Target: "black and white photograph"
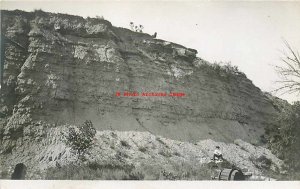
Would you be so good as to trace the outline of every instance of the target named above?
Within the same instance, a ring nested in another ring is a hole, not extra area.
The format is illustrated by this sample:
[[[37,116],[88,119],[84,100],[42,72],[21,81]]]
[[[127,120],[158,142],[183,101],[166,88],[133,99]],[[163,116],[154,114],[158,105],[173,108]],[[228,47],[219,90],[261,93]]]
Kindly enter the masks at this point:
[[[215,183],[249,183],[256,182],[300,181],[300,1],[110,1],[19,1],[5,0],[0,2],[1,13],[0,120],[0,188],[5,189],[5,183],[22,180],[112,181],[181,181],[209,181]]]

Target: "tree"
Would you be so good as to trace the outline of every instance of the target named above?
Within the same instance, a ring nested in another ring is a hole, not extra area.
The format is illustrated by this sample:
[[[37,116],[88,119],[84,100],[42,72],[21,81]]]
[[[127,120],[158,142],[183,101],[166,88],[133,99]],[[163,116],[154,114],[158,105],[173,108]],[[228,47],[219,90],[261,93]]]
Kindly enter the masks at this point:
[[[70,146],[78,155],[78,158],[84,155],[87,150],[88,149],[92,146],[94,137],[96,133],[96,131],[91,121],[90,120],[86,120],[81,126],[77,127],[70,127],[68,132],[66,136],[66,144]]]
[[[284,160],[293,178],[300,179],[300,163],[299,159],[300,155],[300,137],[299,139],[300,131],[300,101],[298,101],[288,106],[282,106],[278,115],[274,121],[273,125],[266,128],[266,132],[269,148],[282,159]],[[277,66],[276,70],[279,75],[281,80],[277,82],[281,85],[274,92],[282,92],[282,94],[288,93],[291,94],[296,93],[298,96],[300,93],[300,57],[299,52],[292,48],[290,44],[286,40],[284,42],[286,49],[283,53],[281,60],[283,64],[282,66]]]
[[[274,121],[274,126],[270,127],[266,129],[266,133],[268,137],[269,146],[274,153],[284,160],[291,170],[296,171],[300,171],[300,163],[299,159],[300,155],[300,137],[299,139],[300,131],[300,101],[294,103],[291,107],[284,110],[278,116]]]
[[[284,41],[285,47],[286,45],[287,51],[283,51],[283,56],[280,60],[284,63],[283,66],[276,66],[276,70],[279,75],[281,79],[280,81],[276,81],[281,85],[274,91],[276,92],[280,92],[280,91],[284,92],[281,94],[290,93],[288,94],[296,93],[300,94],[300,57],[299,52],[292,48],[288,42]]]

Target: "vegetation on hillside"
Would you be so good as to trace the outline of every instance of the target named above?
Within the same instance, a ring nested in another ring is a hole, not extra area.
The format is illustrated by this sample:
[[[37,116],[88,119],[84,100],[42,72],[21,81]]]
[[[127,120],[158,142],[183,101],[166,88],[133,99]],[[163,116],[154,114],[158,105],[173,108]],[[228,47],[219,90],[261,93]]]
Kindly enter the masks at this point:
[[[300,155],[300,137],[299,139],[300,133],[300,102],[296,102],[289,108],[282,111],[279,115],[275,121],[273,126],[271,126],[266,129],[266,133],[269,147],[274,153],[278,155],[278,157],[284,160],[286,164],[290,174],[289,178],[294,179],[292,178],[298,177],[295,179],[300,179],[300,163],[299,159]]]
[[[79,158],[83,156],[88,149],[93,145],[93,139],[96,133],[96,131],[91,121],[87,120],[81,126],[77,127],[69,127],[68,133],[67,133],[65,137],[66,139],[65,141],[67,145],[69,145],[76,154],[78,154],[78,156]]]
[[[288,174],[288,179],[300,179],[300,163],[299,159],[300,155],[300,101],[298,101],[290,106],[282,105],[276,105],[279,115],[275,120],[273,126],[269,126],[266,130],[266,134],[268,142],[269,148],[280,158],[284,160],[287,166]],[[276,70],[279,75],[281,80],[277,82],[281,85],[274,91],[277,92],[288,93],[292,94],[292,93],[300,95],[300,59],[299,52],[292,48],[288,42],[284,41],[287,50],[283,52],[283,57],[281,58],[282,64],[281,66],[277,66]]]
[[[246,77],[244,73],[239,70],[237,66],[231,64],[231,62],[218,62],[210,63],[203,60],[201,60],[196,66],[200,68],[201,70],[205,70],[209,75],[216,76],[223,80],[227,81],[234,80],[238,77]]]
[[[107,164],[103,165],[96,162],[88,163],[84,165],[79,165],[71,164],[58,169],[56,167],[50,168],[46,171],[46,179],[57,180],[63,179],[74,180],[74,179],[79,180],[85,179],[92,180],[210,180],[212,173],[213,169],[210,165],[206,164],[194,166],[196,165],[191,162],[181,162],[169,161],[169,169],[162,168],[160,164],[156,162],[147,163],[143,163],[140,167],[136,167],[132,165],[125,165]]]

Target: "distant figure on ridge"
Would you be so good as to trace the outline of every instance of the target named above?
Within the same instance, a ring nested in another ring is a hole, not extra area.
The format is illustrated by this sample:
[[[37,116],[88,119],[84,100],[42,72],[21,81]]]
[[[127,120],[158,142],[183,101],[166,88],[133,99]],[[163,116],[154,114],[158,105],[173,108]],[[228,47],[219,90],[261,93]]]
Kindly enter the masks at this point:
[[[133,32],[134,30],[134,23],[132,22],[130,22],[130,27]]]
[[[130,27],[132,31],[138,32],[142,33],[144,28],[143,25],[135,26],[133,22],[130,22]]]
[[[144,27],[141,25],[139,25],[139,32],[141,32],[142,34]]]
[[[156,38],[157,34],[157,32],[156,32],[151,36],[154,38]]]

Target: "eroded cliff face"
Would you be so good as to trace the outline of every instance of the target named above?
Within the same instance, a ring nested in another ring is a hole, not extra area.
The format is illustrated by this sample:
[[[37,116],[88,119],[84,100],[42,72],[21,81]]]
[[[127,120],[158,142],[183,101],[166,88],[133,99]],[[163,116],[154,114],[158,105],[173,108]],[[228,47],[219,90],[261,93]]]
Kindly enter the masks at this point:
[[[58,14],[47,13],[39,11],[28,13],[20,11],[2,11],[2,33],[1,37],[4,66],[1,94],[1,153],[8,153],[30,141],[44,137],[46,128],[67,124],[80,124],[85,120],[91,120],[98,130],[139,131],[147,131],[155,135],[161,135],[167,138],[184,141],[198,141],[204,139],[213,139],[218,141],[231,142],[238,138],[249,142],[258,141],[263,133],[265,128],[276,115],[276,111],[268,98],[242,73],[217,67],[197,57],[197,51],[169,42],[153,38],[147,34],[134,32],[127,29],[115,27],[109,22],[105,20]],[[118,97],[114,94],[118,91],[157,92],[185,92],[185,97]]]

